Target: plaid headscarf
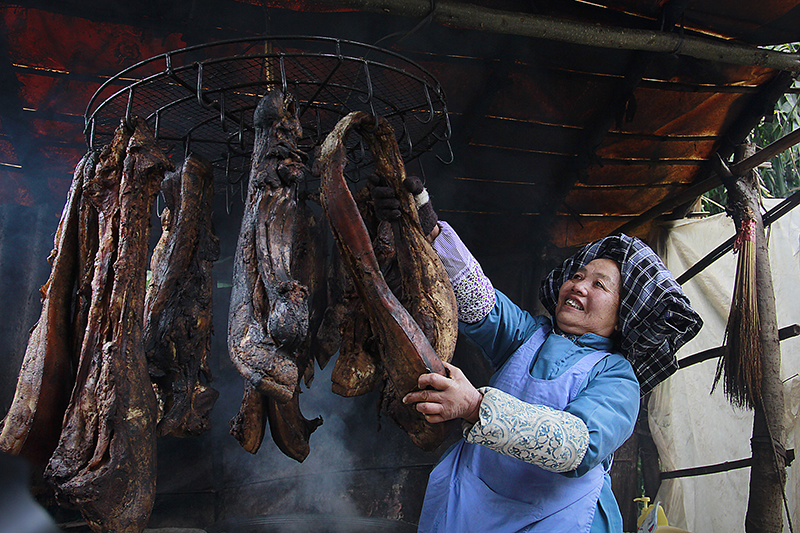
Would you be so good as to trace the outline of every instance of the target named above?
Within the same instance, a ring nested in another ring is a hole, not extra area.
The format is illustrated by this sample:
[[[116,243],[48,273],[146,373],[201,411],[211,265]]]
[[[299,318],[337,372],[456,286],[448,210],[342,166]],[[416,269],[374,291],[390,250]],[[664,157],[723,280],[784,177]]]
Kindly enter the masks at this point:
[[[698,333],[702,326],[702,319],[691,307],[688,299],[672,275],[655,252],[639,239],[622,234],[606,237],[587,245],[547,275],[540,288],[540,300],[554,318],[560,287],[581,267],[598,258],[612,259],[620,265],[621,283],[619,322],[621,332],[620,351],[631,363],[639,381],[642,396],[678,369],[675,352]]]

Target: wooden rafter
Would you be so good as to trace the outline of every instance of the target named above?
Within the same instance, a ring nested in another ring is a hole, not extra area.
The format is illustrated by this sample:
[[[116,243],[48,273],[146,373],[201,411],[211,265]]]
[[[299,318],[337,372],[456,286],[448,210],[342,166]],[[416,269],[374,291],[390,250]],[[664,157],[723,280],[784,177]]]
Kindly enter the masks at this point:
[[[434,2],[427,0],[322,0],[325,4],[353,8],[361,11],[422,18],[430,16],[433,22],[460,28],[544,39],[605,48],[636,50],[659,53],[671,53],[719,62],[743,65],[760,66],[800,73],[800,55],[758,48],[752,46],[700,37],[665,32],[613,27],[535,15],[529,13],[504,11],[466,3],[441,0]]]

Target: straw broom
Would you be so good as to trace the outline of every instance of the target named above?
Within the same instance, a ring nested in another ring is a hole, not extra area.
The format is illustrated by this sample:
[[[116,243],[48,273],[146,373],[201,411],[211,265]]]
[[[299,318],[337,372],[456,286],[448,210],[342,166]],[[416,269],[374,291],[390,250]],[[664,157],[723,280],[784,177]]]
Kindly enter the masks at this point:
[[[712,391],[723,377],[723,391],[730,402],[737,406],[752,409],[761,401],[761,363],[762,349],[760,337],[761,328],[757,304],[756,273],[756,222],[752,217],[743,220],[734,245],[734,253],[738,252],[738,258],[732,303],[725,333],[725,343],[722,357],[718,363]]]

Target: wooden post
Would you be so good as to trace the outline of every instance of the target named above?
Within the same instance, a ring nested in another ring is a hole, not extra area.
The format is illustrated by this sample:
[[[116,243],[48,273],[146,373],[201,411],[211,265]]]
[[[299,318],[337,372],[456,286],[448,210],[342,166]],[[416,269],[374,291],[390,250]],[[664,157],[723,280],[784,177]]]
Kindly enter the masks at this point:
[[[784,410],[783,386],[780,376],[781,357],[773,286],[766,238],[758,202],[759,197],[757,181],[751,172],[737,178],[728,171],[722,178],[729,195],[728,205],[736,221],[738,231],[742,213],[745,209],[756,218],[756,273],[757,305],[760,318],[761,364],[761,396],[754,409],[754,421],[751,445],[753,460],[750,479],[748,505],[745,522],[745,532],[750,533],[779,533],[783,531],[783,521],[784,507],[783,494],[786,478],[784,448],[785,430],[783,422]],[[737,161],[754,152],[754,144],[742,145],[741,153],[737,153]]]

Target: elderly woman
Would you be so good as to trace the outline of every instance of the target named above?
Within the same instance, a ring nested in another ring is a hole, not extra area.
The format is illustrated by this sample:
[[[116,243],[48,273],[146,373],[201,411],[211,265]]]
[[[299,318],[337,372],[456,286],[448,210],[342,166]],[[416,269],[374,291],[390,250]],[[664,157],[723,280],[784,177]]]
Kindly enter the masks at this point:
[[[461,332],[481,349],[496,370],[488,386],[476,390],[458,368],[449,364],[450,377],[427,373],[419,378],[419,390],[403,398],[433,423],[462,418],[465,437],[447,451],[430,476],[419,524],[419,532],[622,532],[622,518],[612,490],[609,472],[614,451],[633,433],[641,396],[677,369],[674,352],[699,331],[702,321],[657,255],[640,240],[623,235],[608,237],[587,245],[544,278],[539,297],[551,316],[531,316],[494,288],[460,238],[447,223],[438,221],[419,179],[409,178],[405,184],[417,198],[422,225],[443,261],[456,295]],[[379,218],[397,217],[396,200],[388,188],[374,187],[372,195]]]

